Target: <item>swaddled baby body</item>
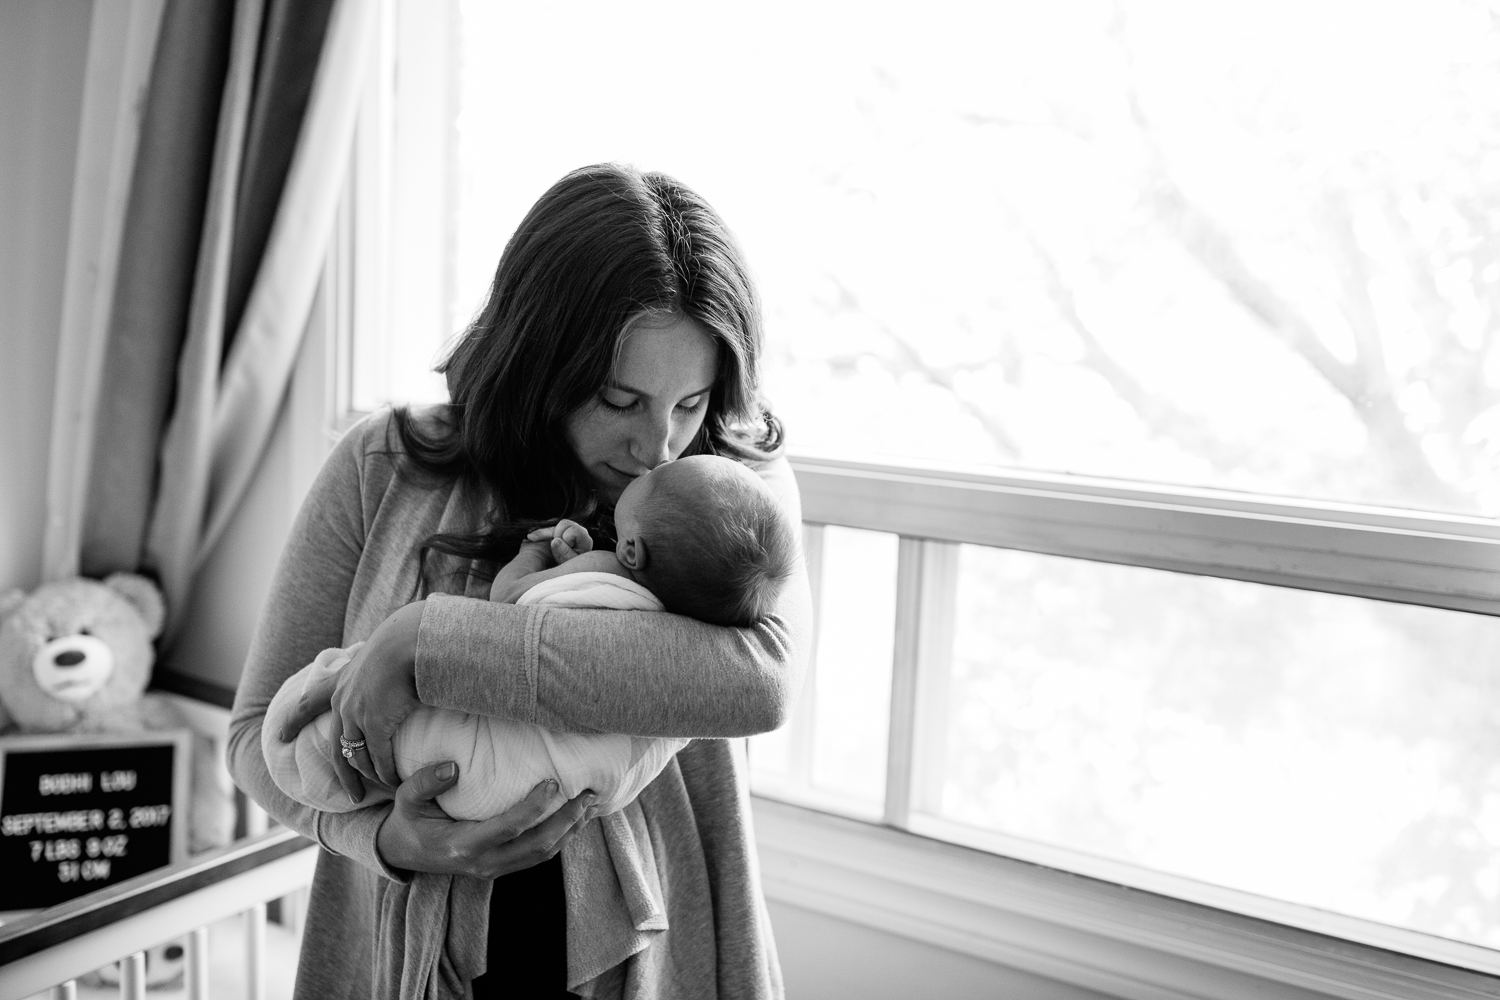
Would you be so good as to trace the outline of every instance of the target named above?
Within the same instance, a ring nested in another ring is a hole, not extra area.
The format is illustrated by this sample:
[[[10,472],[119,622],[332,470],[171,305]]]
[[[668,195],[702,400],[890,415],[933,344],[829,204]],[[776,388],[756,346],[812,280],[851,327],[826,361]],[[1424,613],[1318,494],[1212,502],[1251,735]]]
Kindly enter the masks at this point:
[[[512,603],[682,613],[717,624],[747,626],[761,618],[795,568],[796,532],[761,479],[738,462],[714,456],[694,456],[666,464],[630,483],[614,511],[618,542],[614,552],[592,550],[588,532],[571,520],[535,531],[494,579],[490,599]],[[457,761],[459,780],[436,801],[454,819],[486,819],[518,803],[541,781],[554,778],[568,799],[589,788],[596,793],[594,814],[606,814],[627,806],[687,741],[623,735],[558,733],[533,724],[424,706],[409,714],[393,736],[393,757],[401,779],[431,763]],[[289,744],[276,738],[308,685],[348,664],[360,645],[326,651],[285,681],[270,705],[262,732],[262,747],[273,780],[291,798],[320,810],[345,812],[391,797],[373,786],[359,804],[349,801],[331,762],[336,741],[333,713],[323,713]]]

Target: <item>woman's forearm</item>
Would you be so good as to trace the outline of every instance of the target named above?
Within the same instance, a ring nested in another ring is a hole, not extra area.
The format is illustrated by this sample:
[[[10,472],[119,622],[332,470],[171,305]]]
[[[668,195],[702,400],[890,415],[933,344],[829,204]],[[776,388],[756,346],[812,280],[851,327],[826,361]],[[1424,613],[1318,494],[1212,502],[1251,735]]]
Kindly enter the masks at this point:
[[[672,614],[511,606],[437,595],[425,603],[418,643],[416,674],[418,698],[431,705],[534,722],[554,729],[678,737],[736,737],[774,729],[786,720],[808,653],[811,613],[805,575],[799,574],[788,586],[774,614],[752,628],[722,628]]]

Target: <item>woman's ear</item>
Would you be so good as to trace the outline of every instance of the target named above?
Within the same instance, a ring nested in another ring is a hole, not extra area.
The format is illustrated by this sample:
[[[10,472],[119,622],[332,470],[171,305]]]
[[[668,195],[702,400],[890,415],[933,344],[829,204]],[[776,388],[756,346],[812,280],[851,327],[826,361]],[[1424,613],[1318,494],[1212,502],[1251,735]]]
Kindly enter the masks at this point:
[[[646,569],[649,559],[645,539],[640,536],[619,539],[616,550],[616,557],[624,567],[634,572],[642,571]]]

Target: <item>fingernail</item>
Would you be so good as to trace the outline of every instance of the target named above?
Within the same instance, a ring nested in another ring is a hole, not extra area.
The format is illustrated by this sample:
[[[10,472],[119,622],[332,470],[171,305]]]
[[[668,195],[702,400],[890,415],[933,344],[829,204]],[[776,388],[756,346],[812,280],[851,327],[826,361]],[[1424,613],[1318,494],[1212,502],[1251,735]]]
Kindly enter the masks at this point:
[[[545,783],[545,789],[548,795],[555,795],[559,789],[559,784],[556,780],[548,779]]]
[[[592,790],[586,790],[584,794],[585,798],[584,799],[585,805],[592,805],[597,799],[597,794]]]
[[[352,793],[349,793],[349,798],[352,804],[359,804],[362,796],[357,796]]]
[[[452,762],[446,762],[439,765],[436,771],[436,775],[439,780],[445,781],[449,780],[454,776],[456,769],[456,764]]]

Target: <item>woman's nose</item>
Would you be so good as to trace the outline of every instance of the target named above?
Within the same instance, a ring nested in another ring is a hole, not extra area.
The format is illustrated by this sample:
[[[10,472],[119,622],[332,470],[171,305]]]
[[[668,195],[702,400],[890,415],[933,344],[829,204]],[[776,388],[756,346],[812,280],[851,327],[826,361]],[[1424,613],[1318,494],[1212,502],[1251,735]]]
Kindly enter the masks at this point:
[[[672,457],[670,452],[671,432],[670,418],[653,418],[639,428],[634,438],[632,450],[635,458],[649,470],[670,461]]]

